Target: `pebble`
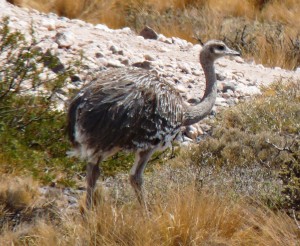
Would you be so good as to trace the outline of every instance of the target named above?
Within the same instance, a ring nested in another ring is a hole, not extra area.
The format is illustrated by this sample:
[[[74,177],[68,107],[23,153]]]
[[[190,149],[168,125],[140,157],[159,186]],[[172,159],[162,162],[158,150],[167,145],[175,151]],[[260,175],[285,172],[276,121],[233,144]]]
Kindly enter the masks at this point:
[[[111,46],[110,46],[109,50],[112,51],[113,54],[117,54],[119,51],[120,50],[117,46],[113,45]]]
[[[151,55],[147,54],[145,55],[144,56],[145,60],[151,61],[155,61],[156,59]]]
[[[41,25],[46,28],[47,28],[48,31],[55,30],[56,28],[56,24],[55,20],[51,19],[42,19]]]
[[[179,63],[178,66],[181,71],[187,74],[191,74],[192,72],[190,66],[186,63]]]
[[[67,32],[58,32],[55,37],[55,41],[61,49],[62,48],[68,48],[73,45],[75,41],[75,37],[73,33],[71,32],[65,31]]]
[[[109,67],[118,68],[126,66],[119,61],[119,60],[110,60],[108,61],[106,66]]]
[[[105,25],[103,24],[98,24],[94,26],[95,29],[99,29],[99,30],[111,33],[113,32],[113,30],[109,28]]]
[[[151,67],[151,62],[147,61],[142,61],[144,62],[137,62],[132,64],[132,66],[141,68],[146,69],[150,69]]]
[[[218,106],[228,106],[227,102],[225,98],[221,97],[218,96],[216,99],[215,105]]]
[[[141,36],[145,39],[154,39],[154,40],[158,39],[158,35],[153,29],[148,26],[145,26],[141,31],[139,34]]]
[[[243,94],[247,96],[253,96],[251,95],[261,94],[261,91],[258,87],[254,86],[249,86],[242,84],[238,84],[236,88],[236,91]]]

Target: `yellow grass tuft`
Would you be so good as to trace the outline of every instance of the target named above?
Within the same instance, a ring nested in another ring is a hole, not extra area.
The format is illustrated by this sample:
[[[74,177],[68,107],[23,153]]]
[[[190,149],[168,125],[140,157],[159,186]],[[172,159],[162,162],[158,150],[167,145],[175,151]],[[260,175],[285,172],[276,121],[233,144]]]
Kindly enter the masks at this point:
[[[163,194],[157,194],[150,209],[148,217],[134,201],[118,205],[113,199],[106,197],[93,211],[87,212],[83,217],[77,210],[70,214],[62,213],[59,222],[54,223],[50,221],[41,220],[28,226],[19,226],[15,232],[6,231],[2,234],[1,245],[24,245],[80,245],[296,245],[300,239],[300,233],[293,220],[281,212],[275,213],[259,204],[242,199],[233,199],[228,195],[219,195],[210,191],[197,191],[192,185],[183,189],[172,191],[168,190],[164,195],[167,199],[163,202],[159,197]]]
[[[7,210],[12,211],[20,210],[24,209],[33,205],[36,200],[38,196],[38,188],[37,183],[30,178],[25,178],[9,177],[2,175],[0,178],[0,205]]]

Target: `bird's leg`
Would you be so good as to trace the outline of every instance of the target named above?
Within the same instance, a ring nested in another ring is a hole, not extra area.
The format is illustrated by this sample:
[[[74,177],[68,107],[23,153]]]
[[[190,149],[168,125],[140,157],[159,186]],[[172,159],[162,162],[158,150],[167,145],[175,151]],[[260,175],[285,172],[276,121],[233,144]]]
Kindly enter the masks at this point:
[[[150,150],[145,150],[136,152],[135,162],[133,166],[130,171],[130,182],[137,196],[138,200],[141,205],[147,209],[146,201],[145,201],[143,189],[143,172],[145,168],[147,163],[152,155],[153,151],[151,148]]]
[[[87,166],[87,188],[86,205],[89,210],[92,206],[93,202],[93,195],[97,180],[99,178],[100,174],[100,170],[99,166],[100,158],[99,160],[96,164],[94,163],[88,163]]]

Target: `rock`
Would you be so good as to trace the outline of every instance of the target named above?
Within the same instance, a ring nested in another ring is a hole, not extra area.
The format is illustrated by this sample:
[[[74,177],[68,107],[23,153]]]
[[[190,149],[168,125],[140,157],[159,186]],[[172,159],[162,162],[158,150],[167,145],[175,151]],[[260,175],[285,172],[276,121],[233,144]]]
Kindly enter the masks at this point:
[[[168,44],[172,44],[173,42],[171,38],[168,38],[163,35],[164,34],[159,34],[157,40]]]
[[[107,67],[112,67],[117,68],[124,67],[124,63],[123,65],[119,60],[109,60],[107,63]]]
[[[236,88],[236,91],[243,94],[244,95],[249,96],[257,94],[261,94],[261,92],[259,88],[255,86],[249,86],[242,84],[238,84]]]
[[[111,33],[114,31],[112,30],[105,25],[103,24],[97,24],[97,26],[96,24],[94,28],[97,29]]]
[[[217,80],[222,81],[224,81],[226,78],[227,77],[222,74],[218,72],[216,72],[216,76]]]
[[[101,52],[96,52],[95,55],[96,58],[100,58],[104,57],[104,54]]]
[[[129,59],[125,59],[121,60],[121,63],[125,65],[126,66],[130,65],[129,64]]]
[[[155,58],[151,55],[147,54],[145,55],[144,56],[145,60],[151,61],[155,61]]]
[[[235,91],[236,89],[236,87],[234,83],[230,81],[226,82],[223,83],[223,88],[222,92],[224,92],[224,93],[228,91],[228,90]]]
[[[183,48],[183,47],[187,47],[189,43],[185,40],[175,37],[172,37],[172,39],[173,43],[178,45]]]
[[[201,128],[197,122],[196,124],[190,125],[185,128],[184,133],[188,138],[193,140],[196,141],[199,137],[199,136],[204,134],[203,130]]]
[[[75,40],[74,34],[71,32],[65,31],[67,32],[58,32],[55,37],[55,41],[61,49],[62,48],[68,48],[74,44]]]
[[[75,74],[70,77],[71,78],[71,82],[75,83],[76,82],[81,82],[82,81],[79,75],[77,74]]]
[[[151,67],[151,62],[147,61],[142,61],[144,62],[137,62],[132,64],[132,66],[141,68],[146,69],[150,69]]]
[[[138,34],[141,36],[145,38],[143,39],[152,39],[157,40],[158,38],[158,34],[151,28],[149,26],[145,26],[143,30]]]
[[[113,54],[115,54],[119,51],[119,47],[118,49],[115,45],[111,45],[113,46],[110,46],[109,50],[112,51]]]
[[[49,68],[50,69],[55,73],[65,72],[65,66],[61,61],[59,58],[55,62],[55,66],[54,66],[52,58],[52,55],[50,50],[48,50],[44,53],[43,60],[44,66]]]
[[[192,73],[191,70],[190,66],[186,63],[185,62],[183,63],[179,63],[178,66],[181,70],[183,72],[187,74],[191,74]]]
[[[221,97],[217,97],[216,100],[215,105],[218,106],[226,106],[224,107],[228,106],[227,102],[225,101],[227,100]]]
[[[130,28],[129,27],[125,27],[121,29],[120,32],[126,34],[131,34],[132,32]]]
[[[46,30],[52,31],[50,30],[55,30],[56,28],[56,24],[55,20],[51,19],[43,19],[41,23],[42,26],[46,28],[48,29]]]
[[[197,130],[194,126],[190,125],[191,126],[187,126],[185,130],[185,135],[189,138],[195,140],[198,134]]]

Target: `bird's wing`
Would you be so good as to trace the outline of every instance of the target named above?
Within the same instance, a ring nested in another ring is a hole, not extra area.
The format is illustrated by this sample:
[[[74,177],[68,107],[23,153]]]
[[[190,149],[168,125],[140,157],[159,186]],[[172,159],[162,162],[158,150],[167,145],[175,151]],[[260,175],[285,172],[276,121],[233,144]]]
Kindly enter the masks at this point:
[[[93,83],[81,96],[81,105],[77,110],[78,123],[82,128],[87,137],[87,142],[88,146],[96,146],[100,150],[108,150],[116,146],[127,149],[146,148],[152,145],[154,146],[164,141],[168,136],[173,135],[178,131],[182,121],[182,103],[181,98],[177,91],[171,86],[158,80],[157,76],[146,74],[132,73],[130,74],[115,76],[113,80],[103,82],[103,80]]]

